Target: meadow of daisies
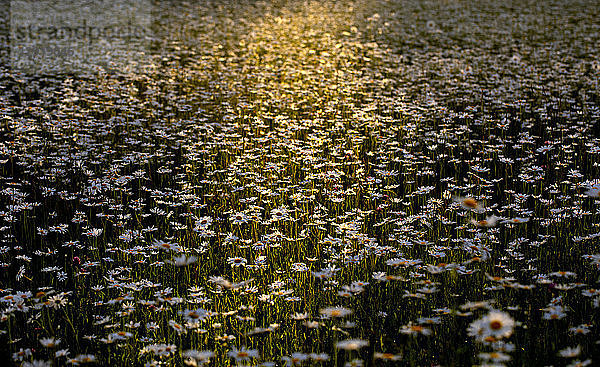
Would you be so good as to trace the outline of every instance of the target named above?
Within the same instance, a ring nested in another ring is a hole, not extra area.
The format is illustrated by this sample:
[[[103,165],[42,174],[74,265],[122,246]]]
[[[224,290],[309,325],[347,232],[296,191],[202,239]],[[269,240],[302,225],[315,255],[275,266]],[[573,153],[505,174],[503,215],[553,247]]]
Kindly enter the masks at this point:
[[[257,1],[213,1],[157,3],[152,54],[147,64],[82,75],[25,75],[3,66],[0,70],[0,355],[3,365],[202,366],[591,366],[600,363],[600,21],[600,8],[595,1]]]

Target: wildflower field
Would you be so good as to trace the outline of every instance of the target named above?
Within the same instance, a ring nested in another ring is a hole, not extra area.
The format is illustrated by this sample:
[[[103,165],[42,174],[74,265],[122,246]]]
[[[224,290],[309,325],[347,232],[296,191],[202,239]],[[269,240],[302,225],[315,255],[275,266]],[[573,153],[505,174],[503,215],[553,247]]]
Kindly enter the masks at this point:
[[[382,1],[250,1],[154,1],[149,52],[129,64],[83,73],[28,74],[11,69],[6,49],[0,49],[0,343],[1,365],[30,366],[98,365],[103,366],[589,366],[600,364],[600,3],[590,0]]]

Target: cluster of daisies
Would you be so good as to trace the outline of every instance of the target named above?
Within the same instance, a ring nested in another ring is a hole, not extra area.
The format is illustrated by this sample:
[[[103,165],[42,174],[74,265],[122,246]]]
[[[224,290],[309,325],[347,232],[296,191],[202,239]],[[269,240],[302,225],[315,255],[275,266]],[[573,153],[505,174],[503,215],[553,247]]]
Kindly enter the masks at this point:
[[[21,75],[0,65],[0,357],[20,366],[103,365],[273,366],[454,365],[503,366],[508,364],[585,366],[598,363],[600,288],[600,177],[598,7],[562,4],[529,8],[515,1],[508,7],[499,2],[377,1],[328,1],[232,2],[215,0],[157,5],[155,51],[135,73],[57,76]]]

